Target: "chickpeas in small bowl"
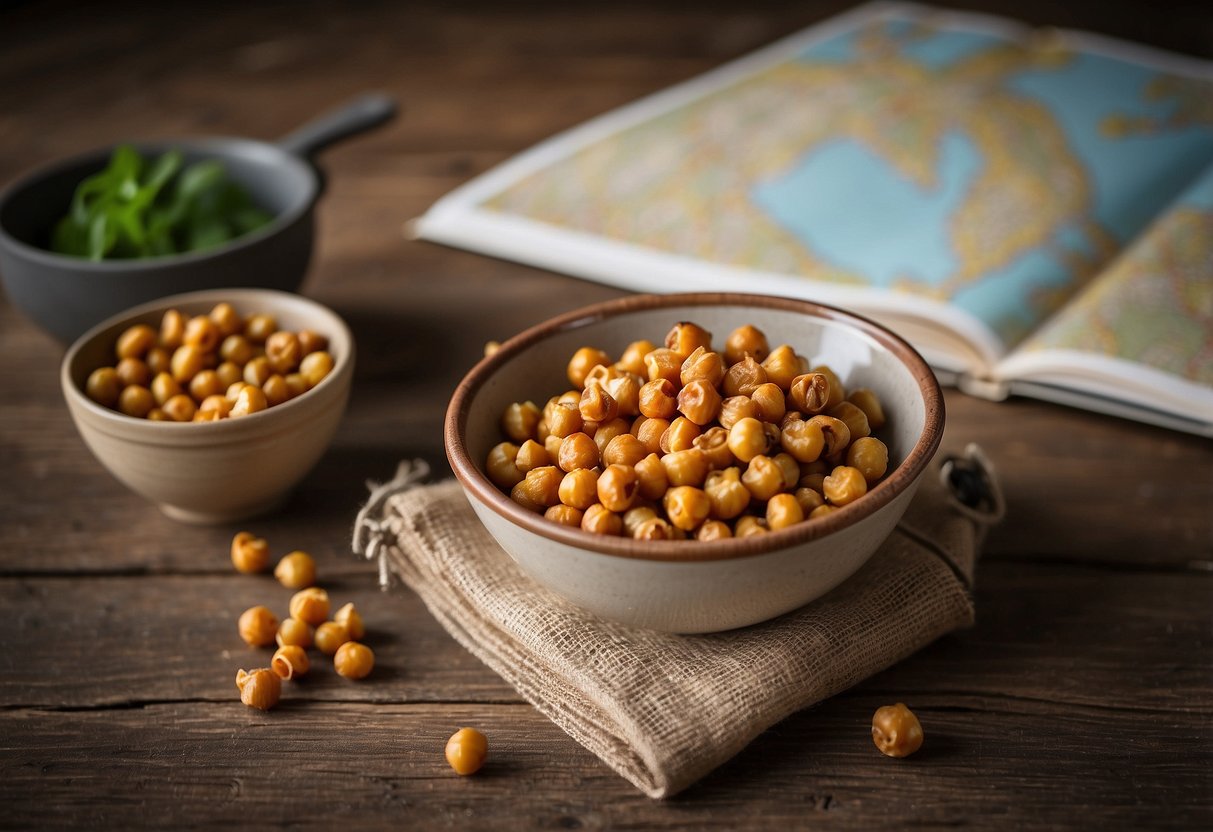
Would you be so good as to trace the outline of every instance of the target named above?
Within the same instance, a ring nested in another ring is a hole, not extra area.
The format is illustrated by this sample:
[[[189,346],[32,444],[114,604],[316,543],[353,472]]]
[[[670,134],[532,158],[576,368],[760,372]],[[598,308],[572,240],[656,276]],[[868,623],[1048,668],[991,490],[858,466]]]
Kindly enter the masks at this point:
[[[602,617],[645,628],[681,633],[720,632],[770,619],[820,597],[859,569],[884,541],[905,511],[942,438],[944,402],[935,376],[920,355],[894,333],[857,315],[809,302],[747,294],[697,293],[631,297],[570,312],[510,339],[470,371],[452,397],[444,428],[448,458],[479,519],[523,570],[558,595]],[[875,448],[879,466],[865,458]]]
[[[191,523],[222,523],[261,514],[281,504],[327,449],[347,404],[355,357],[353,336],[341,318],[323,305],[291,293],[259,289],[219,289],[172,296],[130,309],[94,327],[70,347],[61,365],[61,385],[72,419],[89,449],[118,480],[175,519]]]

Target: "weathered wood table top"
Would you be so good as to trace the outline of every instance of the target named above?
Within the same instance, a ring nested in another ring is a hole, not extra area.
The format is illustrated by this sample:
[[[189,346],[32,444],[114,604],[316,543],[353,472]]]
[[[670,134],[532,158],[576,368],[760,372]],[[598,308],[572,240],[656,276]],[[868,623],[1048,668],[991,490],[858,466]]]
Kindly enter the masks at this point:
[[[561,129],[712,67],[845,7],[840,3],[698,5],[690,12],[633,4],[580,9],[553,3],[521,7],[366,4],[255,6],[148,4],[126,11],[109,4],[31,3],[0,12],[0,182],[49,159],[122,139],[213,133],[273,138],[362,90],[384,89],[399,97],[406,113],[390,127],[323,154],[330,185],[320,210],[318,247],[305,293],[333,307],[351,323],[360,348],[350,409],[332,447],[283,512],[241,525],[207,528],[178,525],[120,486],[90,455],[72,425],[57,385],[62,348],[0,299],[0,827],[250,825],[501,828],[885,828],[987,824],[1011,828],[1198,827],[1213,825],[1213,449],[1205,440],[1028,400],[991,404],[949,392],[945,449],[979,441],[1000,467],[1010,507],[1006,523],[992,532],[977,578],[977,623],[834,699],[784,721],[699,784],[667,803],[648,800],[581,748],[446,635],[409,592],[379,593],[374,567],[349,554],[349,531],[368,479],[387,479],[400,458],[422,457],[446,472],[440,428],[448,395],[483,346],[554,314],[620,294],[612,289],[403,238],[400,226],[460,182]],[[237,614],[256,602],[283,608],[290,593],[271,580],[234,574],[226,549],[241,526],[267,537],[276,551],[311,550],[332,595],[363,607],[380,664],[362,684],[318,672],[268,715],[243,707],[233,687],[235,669],[254,663],[234,631]],[[1084,27],[1206,56],[1212,52],[1207,14],[1162,16],[1137,8],[972,2],[1034,22]],[[924,752],[904,762],[882,758],[868,738],[872,710],[893,700],[911,703],[928,733]],[[454,777],[441,753],[448,734],[462,724],[478,725],[491,739],[492,763],[476,778]]]

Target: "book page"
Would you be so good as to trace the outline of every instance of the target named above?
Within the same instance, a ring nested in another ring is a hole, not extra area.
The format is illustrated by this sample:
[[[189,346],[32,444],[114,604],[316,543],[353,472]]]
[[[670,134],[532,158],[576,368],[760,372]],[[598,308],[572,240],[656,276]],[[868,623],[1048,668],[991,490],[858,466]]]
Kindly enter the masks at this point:
[[[416,224],[419,235],[633,289],[663,292],[708,289],[777,293],[842,304],[883,319],[888,310],[903,309],[918,321],[929,320],[971,345],[963,359],[985,370],[1070,298],[1213,160],[1211,65],[1083,36],[1036,31],[1002,20],[901,4],[867,6],[807,30],[720,69],[587,123],[533,149],[445,197]]]

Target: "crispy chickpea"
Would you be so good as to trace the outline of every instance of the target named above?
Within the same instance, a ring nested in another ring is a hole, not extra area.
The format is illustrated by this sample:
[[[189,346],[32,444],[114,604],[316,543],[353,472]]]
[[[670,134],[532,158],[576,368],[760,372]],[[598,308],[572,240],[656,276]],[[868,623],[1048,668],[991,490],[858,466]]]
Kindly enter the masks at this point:
[[[250,341],[241,334],[229,334],[222,342],[219,350],[221,358],[226,362],[231,362],[238,365],[244,365],[255,356],[255,349]]]
[[[828,365],[823,365],[813,368],[808,372],[815,373],[819,373],[824,375],[828,378],[830,395],[826,407],[827,411],[846,399],[847,392],[839,376]]]
[[[639,390],[638,401],[639,412],[645,416],[652,418],[667,419],[673,418],[678,408],[677,389],[671,381],[665,378],[658,378],[645,384]]]
[[[215,370],[202,370],[189,381],[189,392],[196,402],[200,402],[209,396],[223,394],[224,388]]]
[[[734,532],[734,537],[741,538],[760,535],[768,533],[769,529],[767,527],[765,519],[756,517],[750,515],[746,515],[738,519],[735,525]]]
[[[719,412],[722,400],[720,395],[715,386],[705,380],[700,379],[691,381],[682,388],[677,397],[678,410],[689,420],[699,426],[707,425],[714,420]]]
[[[197,373],[203,369],[203,353],[195,345],[183,344],[174,351],[170,363],[170,370],[173,377],[178,383],[184,384],[191,380]]]
[[[839,466],[834,469],[832,473],[824,478],[823,485],[823,494],[830,503],[836,506],[846,505],[863,496],[867,490],[867,483],[863,475],[858,469],[848,466]]]
[[[809,421],[800,420],[791,422],[785,425],[781,432],[780,442],[782,448],[799,462],[804,463],[816,461],[821,455],[825,442],[820,424]]]
[[[291,590],[301,590],[314,585],[316,580],[316,567],[315,562],[311,555],[301,550],[297,550],[289,553],[280,559],[274,570],[274,575],[281,585]]]
[[[808,487],[799,487],[792,494],[801,508],[803,516],[808,517],[813,510],[825,504],[824,499],[820,492]]]
[[[785,489],[783,474],[779,467],[771,458],[764,455],[757,455],[751,459],[741,478],[743,484],[755,499],[762,501],[768,500]]]
[[[720,520],[727,520],[735,518],[747,508],[751,500],[750,491],[742,484],[740,468],[731,467],[718,471],[711,472],[705,480],[704,489],[711,503],[711,517]]]
[[[113,367],[103,367],[95,370],[89,375],[86,381],[85,390],[87,396],[100,405],[111,408],[117,406],[122,389],[122,383]]]
[[[640,496],[644,499],[651,500],[656,500],[661,498],[669,487],[668,477],[660,457],[655,453],[651,453],[643,459],[637,462],[634,467],[637,477]]]
[[[733,396],[723,400],[718,417],[721,426],[730,431],[739,420],[746,418],[757,418],[759,414],[758,408],[748,396]]]
[[[670,426],[670,422],[663,418],[651,418],[642,416],[643,422],[633,428],[634,433],[637,438],[645,447],[649,453],[657,453],[661,450],[660,445],[661,437]]]
[[[316,627],[328,618],[330,610],[330,603],[328,595],[324,589],[312,586],[302,589],[290,598],[289,609],[290,616]]]
[[[269,564],[269,549],[267,541],[248,532],[242,531],[236,534],[231,542],[230,553],[232,562],[237,571],[247,574],[255,574],[265,571]]]
[[[739,461],[747,463],[758,455],[765,454],[770,447],[768,435],[759,420],[751,417],[745,417],[734,423],[729,432],[728,444],[730,450]]]
[[[533,439],[536,434],[536,428],[541,417],[541,413],[538,407],[531,401],[516,402],[507,406],[501,418],[501,427],[503,431],[510,440],[517,443],[522,443],[529,439]]]
[[[801,476],[799,465],[797,461],[790,455],[786,453],[778,453],[771,457],[781,472],[785,490],[790,490],[796,487]]]
[[[733,538],[733,533],[730,527],[722,521],[709,519],[702,524],[696,532],[695,538],[700,541],[706,541]]]
[[[663,433],[659,443],[660,450],[665,453],[670,453],[689,449],[693,447],[693,442],[701,433],[700,426],[683,416],[678,416]]]
[[[819,519],[826,516],[831,513],[836,512],[838,507],[826,504],[824,504],[812,510],[808,515],[808,519],[813,520]]]
[[[449,738],[445,748],[445,756],[448,763],[457,774],[463,776],[475,774],[483,765],[487,757],[487,740],[483,734],[474,728],[461,728]]]
[[[632,536],[635,540],[665,540],[680,539],[675,529],[670,523],[659,517],[655,517],[646,521],[638,526]]]
[[[335,363],[333,357],[329,352],[323,350],[304,355],[299,364],[299,371],[308,384],[309,389],[317,385],[332,372]]]
[[[684,357],[675,351],[665,348],[658,348],[647,354],[644,359],[647,379],[652,382],[662,378],[676,385],[680,383],[681,369]]]
[[[792,406],[802,413],[817,414],[825,410],[830,398],[830,389],[829,378],[823,373],[809,373],[797,376],[793,381],[788,394],[788,398]]]
[[[590,347],[582,347],[575,352],[568,363],[566,372],[568,379],[573,386],[580,388],[584,386],[586,377],[593,368],[598,365],[607,365],[611,363],[609,356],[604,351]]]
[[[518,471],[524,475],[531,470],[553,464],[544,445],[538,443],[532,439],[527,439],[519,449],[515,461]]]
[[[277,330],[277,322],[273,315],[262,313],[258,313],[250,316],[245,325],[244,334],[251,341],[256,344],[264,344],[269,337]]]
[[[289,331],[278,331],[269,336],[265,343],[266,358],[273,371],[282,374],[288,373],[299,367],[303,354],[296,334]]]
[[[810,424],[816,424],[822,432],[823,444],[821,456],[828,457],[845,449],[850,442],[850,432],[845,422],[827,415],[817,415],[808,420]]]
[[[635,436],[630,433],[623,433],[611,439],[607,445],[602,455],[602,462],[607,465],[620,464],[631,467],[650,453],[648,448]]]
[[[594,366],[586,375],[583,386],[587,388],[594,386],[600,386],[604,389],[608,389],[609,383],[623,376],[623,373],[614,365],[600,364]]]
[[[310,329],[302,329],[297,334],[302,354],[305,356],[328,349],[329,342],[327,337]]]
[[[885,425],[886,419],[881,403],[874,392],[864,387],[851,392],[847,400],[862,410],[867,418],[871,431],[878,431]]]
[[[710,470],[716,470],[726,468],[735,464],[735,459],[728,445],[728,431],[718,425],[710,428],[693,440],[693,448],[700,450],[703,454]]]
[[[234,404],[240,393],[248,384],[242,380],[236,382],[229,386],[225,392],[225,397]]]
[[[509,490],[524,478],[524,473],[517,468],[516,460],[519,450],[518,446],[510,442],[502,442],[491,449],[486,460],[486,473],[495,485],[502,490]]]
[[[333,615],[333,621],[345,627],[351,639],[359,642],[366,634],[364,622],[360,614],[353,603],[347,603]]]
[[[186,325],[183,340],[184,344],[193,346],[204,353],[212,352],[218,348],[221,338],[221,334],[219,328],[211,318],[204,316],[195,316],[188,321]]]
[[[613,438],[629,432],[629,422],[622,418],[617,418],[604,423],[587,423],[585,428],[587,432],[593,424],[593,439],[598,449],[600,457]]]
[[[139,385],[146,386],[150,383],[152,376],[150,369],[143,360],[133,357],[127,357],[120,360],[114,369],[123,386]]]
[[[233,384],[239,381],[243,381],[243,376],[241,367],[234,363],[229,361],[225,361],[216,366],[215,372],[221,383],[225,391]]]
[[[288,387],[291,392],[291,397],[294,398],[306,393],[312,386],[307,379],[300,373],[291,373],[284,377]]]
[[[877,748],[887,756],[898,758],[912,754],[921,748],[924,737],[921,725],[915,714],[902,702],[891,706],[883,706],[876,711],[872,719],[872,738]]]
[[[144,418],[151,409],[156,406],[155,399],[147,388],[140,385],[131,385],[123,389],[119,395],[118,409],[126,415],[138,418]]]
[[[599,447],[594,440],[582,432],[576,432],[566,437],[562,440],[557,462],[560,468],[567,472],[582,468],[594,468],[600,463]]]
[[[570,471],[562,478],[558,491],[560,502],[565,505],[583,511],[598,501],[597,486],[599,475],[597,471],[593,469],[582,468]]]
[[[742,361],[747,354],[752,356],[761,363],[771,351],[765,334],[754,326],[747,324],[734,329],[726,339],[725,348],[725,357],[728,363],[732,365]]]
[[[281,677],[270,668],[259,668],[249,671],[239,670],[236,677],[236,683],[242,703],[250,707],[261,710],[268,710],[272,708],[279,702],[281,695]]]
[[[156,346],[149,350],[145,358],[146,363],[150,373],[153,377],[162,372],[167,372],[171,370],[171,355],[168,350],[161,346]]]
[[[290,389],[285,380],[284,376],[277,374],[268,377],[262,386],[262,391],[265,395],[268,407],[273,407],[288,401],[292,397]]]
[[[720,385],[725,375],[726,370],[722,356],[707,347],[700,346],[687,356],[680,368],[680,383],[685,386],[694,381],[703,381],[714,388]]]
[[[643,524],[650,520],[659,517],[653,507],[646,506],[637,506],[630,509],[622,515],[623,532],[625,536],[634,537],[637,529]]]
[[[779,386],[770,381],[755,388],[751,396],[751,400],[758,411],[758,418],[765,422],[778,424],[786,412],[786,401],[784,393]]]
[[[326,621],[317,626],[314,635],[314,644],[317,650],[326,655],[334,655],[340,646],[353,640],[344,626],[333,621]]]
[[[584,513],[581,509],[578,509],[568,505],[562,504],[549,507],[545,510],[543,515],[546,520],[574,528],[580,528]]]
[[[267,409],[268,402],[264,393],[260,388],[247,383],[239,392],[234,403],[229,415],[233,417],[240,417],[250,415]]]
[[[296,645],[286,645],[278,647],[271,660],[271,669],[280,677],[285,680],[290,680],[304,675],[308,672],[310,664],[306,652],[303,647]]]
[[[559,492],[559,487],[563,477],[562,471],[554,465],[535,468],[527,472],[523,480],[515,486],[514,490],[525,496],[526,500],[534,506],[534,510],[541,511],[549,507],[560,503]]]
[[[313,630],[310,625],[297,619],[288,617],[279,625],[276,637],[277,644],[281,646],[294,645],[305,649],[311,646],[313,642]]]
[[[184,342],[184,336],[188,317],[176,309],[170,309],[162,316],[159,335],[159,344],[169,350],[174,350]]]
[[[549,435],[563,438],[582,430],[584,421],[577,406],[557,402],[551,409],[547,417]]]
[[[616,513],[623,513],[632,506],[638,496],[639,484],[634,468],[626,465],[615,464],[607,466],[598,479],[596,485],[598,500],[607,510]]]
[[[596,503],[585,510],[581,526],[582,530],[595,534],[618,536],[622,533],[622,521],[619,515],[610,511],[600,504]]]
[[[663,500],[663,506],[671,524],[678,528],[688,532],[692,531],[707,519],[711,511],[711,501],[702,489],[691,486],[675,486],[668,491]]]
[[[697,347],[702,347],[707,350],[711,350],[711,333],[692,322],[678,322],[667,334],[665,340],[665,347],[685,358],[693,353]]]
[[[773,349],[762,363],[763,368],[767,373],[769,382],[774,383],[785,392],[789,390],[793,380],[802,373],[800,358],[790,345],[784,344]]]
[[[725,396],[729,397],[738,396],[750,396],[756,388],[768,382],[767,373],[753,355],[747,355],[729,367],[723,379],[722,387]]]
[[[263,356],[259,356],[250,360],[243,368],[242,375],[244,382],[252,386],[260,387],[274,372],[267,358]]]
[[[241,638],[248,644],[257,647],[273,644],[278,626],[278,620],[268,608],[258,605],[248,609],[241,614],[238,621],[238,631]]]
[[[804,518],[803,511],[799,503],[793,495],[788,493],[781,493],[774,496],[768,501],[766,509],[766,519],[769,530],[775,531],[802,522]]]
[[[854,440],[847,449],[846,460],[847,465],[859,470],[868,484],[876,483],[886,472],[888,464],[888,450],[884,443],[877,438],[868,436]]]
[[[595,385],[586,388],[583,392],[579,404],[579,410],[583,420],[600,422],[611,421],[619,416],[619,407],[617,401],[605,390],[601,386]]]
[[[544,438],[543,443],[544,448],[548,455],[549,459],[555,460],[558,459],[559,451],[562,441],[562,437],[549,434]]]
[[[374,666],[374,653],[370,648],[356,641],[348,641],[338,648],[334,656],[334,668],[339,675],[348,679],[355,680],[365,678],[372,670]]]
[[[669,453],[660,458],[662,465],[665,470],[667,480],[671,486],[692,486],[699,487],[703,485],[709,470],[709,466],[706,456],[703,451],[693,447],[688,449]]]
[[[172,421],[162,409],[158,407],[155,407],[150,410],[145,418],[151,421],[163,422]]]
[[[204,411],[200,410],[196,410],[191,421],[196,423],[207,422],[213,422],[218,421],[224,418],[223,414],[217,411],[213,410]]]
[[[152,379],[150,390],[158,405],[162,405],[167,401],[172,398],[183,393],[183,389],[170,374],[161,372]]]
[[[640,377],[627,373],[623,373],[618,377],[607,382],[606,387],[607,392],[615,399],[621,416],[634,417],[639,413],[639,393],[642,385]]]
[[[129,357],[142,358],[157,342],[157,333],[149,326],[145,324],[137,324],[124,331],[119,337],[116,344],[116,357],[120,359]]]
[[[639,376],[646,377],[647,371],[643,358],[650,352],[656,349],[656,345],[647,340],[639,340],[631,343],[626,347],[617,364],[621,369]]]
[[[846,401],[844,401],[827,410],[828,415],[838,419],[847,425],[851,442],[870,435],[871,431],[865,413],[855,405]]]

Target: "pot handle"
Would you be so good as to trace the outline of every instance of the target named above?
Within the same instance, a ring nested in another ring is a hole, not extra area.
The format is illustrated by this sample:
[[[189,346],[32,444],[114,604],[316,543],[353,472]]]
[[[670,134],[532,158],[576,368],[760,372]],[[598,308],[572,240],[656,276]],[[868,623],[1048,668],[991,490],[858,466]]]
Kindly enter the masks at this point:
[[[280,139],[277,144],[280,148],[299,157],[306,158],[345,138],[361,133],[390,121],[397,114],[397,106],[394,98],[382,93],[370,93],[359,97],[350,102],[307,123]]]

